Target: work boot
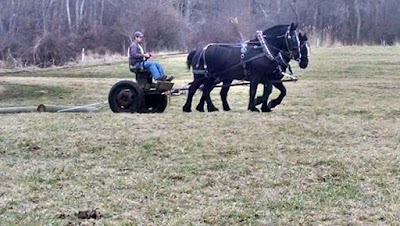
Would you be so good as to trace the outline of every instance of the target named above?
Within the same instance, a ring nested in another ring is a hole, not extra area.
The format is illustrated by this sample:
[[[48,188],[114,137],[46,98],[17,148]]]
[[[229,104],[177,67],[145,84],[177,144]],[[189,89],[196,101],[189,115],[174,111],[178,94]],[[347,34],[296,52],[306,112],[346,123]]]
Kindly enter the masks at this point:
[[[167,81],[170,82],[175,78],[172,76],[164,76],[163,79],[163,81]]]
[[[168,76],[170,77],[164,76],[159,79],[157,80],[162,81],[166,81],[170,82],[175,78],[172,76]]]

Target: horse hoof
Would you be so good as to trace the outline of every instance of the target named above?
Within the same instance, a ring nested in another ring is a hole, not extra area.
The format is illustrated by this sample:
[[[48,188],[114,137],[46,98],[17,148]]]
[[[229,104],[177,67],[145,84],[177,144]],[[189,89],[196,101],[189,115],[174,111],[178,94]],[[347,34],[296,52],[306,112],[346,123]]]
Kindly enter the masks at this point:
[[[217,108],[209,108],[208,110],[207,108],[208,112],[212,112],[219,111],[219,109]]]
[[[223,103],[223,110],[226,111],[230,111],[231,109],[229,105],[228,104],[224,105]]]
[[[249,111],[255,112],[259,112],[261,111],[257,108],[252,108],[248,110],[251,110]]]
[[[263,103],[263,98],[261,97],[257,97],[255,101],[256,105],[259,105]]]
[[[274,101],[272,101],[268,103],[268,107],[272,109],[273,108],[275,108],[278,104]]]
[[[262,107],[261,111],[262,109],[262,112],[271,112],[272,111],[271,108],[267,107],[268,108]]]
[[[191,112],[191,109],[189,108],[184,107],[182,108],[183,112]]]
[[[196,110],[199,112],[205,112],[203,108],[199,107],[196,107]]]

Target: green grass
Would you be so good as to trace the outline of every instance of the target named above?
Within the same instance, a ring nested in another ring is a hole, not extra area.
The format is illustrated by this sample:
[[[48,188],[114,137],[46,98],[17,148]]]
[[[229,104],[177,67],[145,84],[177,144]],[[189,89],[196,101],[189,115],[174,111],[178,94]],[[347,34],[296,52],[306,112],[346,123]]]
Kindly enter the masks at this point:
[[[287,83],[288,94],[284,102],[270,113],[253,113],[247,111],[248,87],[232,87],[229,96],[232,112],[182,113],[181,108],[185,101],[185,96],[172,97],[164,114],[113,114],[107,107],[96,113],[33,113],[0,115],[0,221],[2,225],[62,225],[73,224],[126,225],[326,225],[396,225],[400,220],[400,158],[400,104],[398,97],[400,82],[398,75],[400,51],[399,47],[342,47],[313,49],[309,67],[304,71],[292,64],[300,80],[296,83]],[[0,106],[35,105],[43,102],[50,104],[87,104],[106,101],[110,87],[119,80],[135,77],[127,71],[125,62],[81,68],[0,74]],[[176,77],[175,86],[184,85],[192,79],[185,67],[185,56],[158,57],[168,73]],[[99,210],[101,217],[95,220],[80,219],[75,215],[78,211]],[[213,94],[216,105],[222,110],[217,89]],[[278,96],[275,90],[271,96]]]
[[[9,104],[10,105],[17,105],[23,103],[21,102],[28,103],[38,103],[49,100],[49,97],[53,97],[53,99],[62,99],[66,97],[69,97],[72,92],[64,87],[51,86],[37,85],[32,85],[9,83],[0,83],[1,86],[7,87],[2,91],[2,95],[0,97],[0,102]],[[14,102],[10,102],[11,99]]]
[[[81,66],[77,65],[77,66],[52,69],[35,70],[18,72],[3,72],[0,76],[27,77],[57,77],[80,78],[89,78],[93,77],[98,78],[116,78],[120,77],[124,75],[129,77],[129,73],[127,69],[128,67],[125,62],[118,62],[112,63],[91,65]]]

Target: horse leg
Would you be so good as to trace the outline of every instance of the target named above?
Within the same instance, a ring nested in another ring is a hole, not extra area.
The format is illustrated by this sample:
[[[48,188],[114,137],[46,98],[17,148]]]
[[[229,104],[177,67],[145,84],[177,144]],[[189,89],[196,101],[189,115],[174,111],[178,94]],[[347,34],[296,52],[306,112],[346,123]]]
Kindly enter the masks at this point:
[[[188,90],[188,94],[186,102],[182,109],[185,112],[191,112],[191,108],[193,97],[195,93],[200,86],[203,82],[205,78],[197,79],[195,78],[193,82],[190,86]]]
[[[284,83],[274,83],[273,85],[280,91],[280,95],[275,99],[271,101],[270,102],[269,104],[271,108],[275,108],[276,106],[280,104],[286,95],[286,89],[284,85],[282,84]]]
[[[271,112],[271,108],[268,103],[268,99],[270,94],[271,94],[272,90],[272,84],[270,83],[266,83],[268,84],[264,84],[264,94],[263,98],[265,98],[262,105],[261,110],[263,112]]]
[[[259,112],[259,109],[256,108],[255,101],[255,97],[257,90],[258,83],[253,81],[250,82],[249,100],[248,110],[252,111]]]
[[[232,81],[224,81],[220,93],[221,99],[223,106],[224,111],[230,111],[231,109],[229,105],[227,100],[228,92],[230,88],[230,83],[231,85]]]
[[[206,100],[205,99],[202,94],[200,101],[199,99],[199,101],[198,106],[197,104],[196,110],[200,112],[204,112],[204,105]]]
[[[201,99],[199,101],[198,106],[197,104],[196,110],[198,110],[200,112],[204,112],[204,105],[207,100],[206,100],[205,96],[202,95]],[[213,88],[214,88],[217,83],[214,83],[212,87],[210,92],[211,92]],[[204,85],[203,83],[203,87],[199,88],[202,90],[203,93]]]
[[[219,109],[215,107],[215,106],[212,102],[210,95],[210,94],[213,89],[215,85],[215,80],[213,79],[209,79],[204,83],[202,99],[203,97],[207,104],[207,108],[208,112],[219,111]]]
[[[256,105],[260,105],[261,104],[268,100],[268,98],[272,90],[269,90],[268,87],[267,88],[264,84],[263,94],[262,96],[258,96],[256,99]]]

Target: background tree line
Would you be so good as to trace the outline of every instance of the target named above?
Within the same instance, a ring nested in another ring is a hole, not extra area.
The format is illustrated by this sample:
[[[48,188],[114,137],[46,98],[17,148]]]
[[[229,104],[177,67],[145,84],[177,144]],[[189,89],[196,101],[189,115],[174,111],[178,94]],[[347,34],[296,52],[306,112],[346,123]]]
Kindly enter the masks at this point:
[[[124,54],[130,42],[129,37],[136,29],[145,32],[147,49],[154,51],[167,50],[187,50],[202,44],[212,42],[237,42],[241,40],[228,18],[238,17],[239,28],[246,38],[252,38],[256,29],[265,29],[274,25],[298,21],[301,29],[309,34],[313,45],[331,45],[337,43],[346,45],[361,44],[393,44],[400,35],[400,22],[397,18],[400,13],[400,0],[394,0],[146,0],[0,0],[0,60],[11,62],[15,65],[36,65],[42,67],[53,65],[61,65],[76,59],[82,48],[98,53],[115,52]]]

